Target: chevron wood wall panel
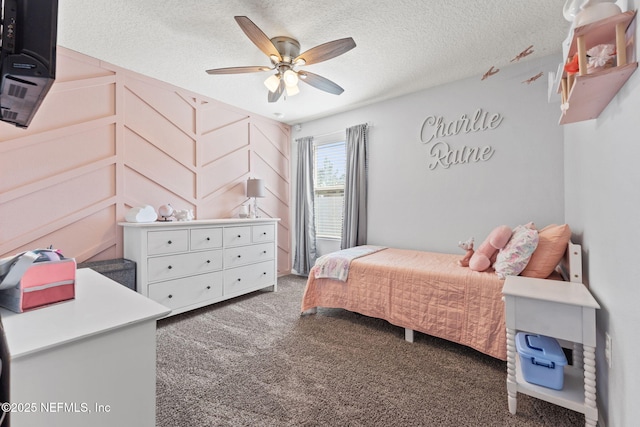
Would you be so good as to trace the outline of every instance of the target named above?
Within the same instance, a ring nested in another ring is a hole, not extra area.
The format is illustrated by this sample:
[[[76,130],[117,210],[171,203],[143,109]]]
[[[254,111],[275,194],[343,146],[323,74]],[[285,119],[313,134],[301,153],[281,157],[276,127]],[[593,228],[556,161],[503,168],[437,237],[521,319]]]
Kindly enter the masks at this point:
[[[204,134],[201,139],[202,145],[202,151],[201,166],[208,167],[211,163],[216,161],[235,151],[243,149],[248,149],[250,141],[249,134],[249,124],[248,120],[243,120],[236,122],[232,122],[213,131],[210,131]]]
[[[172,117],[160,112],[161,106],[152,104],[151,100],[141,99],[141,93],[135,93],[136,87],[126,86],[124,90],[124,123],[125,127],[177,161],[187,166],[195,166],[196,141],[194,135],[184,131],[178,124],[172,121]],[[181,99],[176,93],[174,97],[174,103]],[[178,104],[176,110],[181,111]]]
[[[193,209],[197,218],[217,218],[236,217],[240,205],[246,202],[245,183],[249,177],[265,178],[268,196],[260,201],[262,215],[281,218],[279,226],[279,271],[283,274],[291,270],[290,199],[290,128],[283,124],[251,114],[155,80],[59,47],[57,80],[27,131],[0,122],[0,257],[26,249],[54,245],[79,261],[122,257],[122,230],[117,224],[131,207],[149,204],[155,208],[168,202],[178,209]]]
[[[267,197],[260,200],[260,208],[264,215],[272,217],[283,211],[290,212],[290,178],[289,174],[290,150],[290,129],[285,130],[278,126],[274,126],[271,122],[256,120],[251,123],[250,131],[251,151],[249,160],[252,176],[266,180]],[[278,239],[279,255],[278,259],[280,263],[289,258],[291,252],[290,245],[291,240],[289,216],[287,215],[279,224]],[[289,269],[291,264],[287,260]]]
[[[153,144],[125,128],[124,165],[141,175],[161,185],[168,190],[190,200],[195,200],[196,169],[191,165],[182,163],[166,153]],[[125,178],[125,185],[127,190],[126,197],[130,197],[129,190],[139,192],[134,184]],[[138,204],[144,204],[144,200],[140,200]]]
[[[46,180],[53,176],[58,176],[68,171],[84,167],[90,164],[109,159],[115,157],[115,125],[107,125],[81,132],[43,139],[42,142],[31,143],[23,141],[15,145],[14,149],[5,151],[0,158],[0,170],[3,178],[0,182],[0,193],[5,193],[28,185]],[[77,153],[73,156],[60,156],[61,152],[70,152]],[[29,167],[33,165],[38,167]],[[55,163],[52,159],[56,159]]]

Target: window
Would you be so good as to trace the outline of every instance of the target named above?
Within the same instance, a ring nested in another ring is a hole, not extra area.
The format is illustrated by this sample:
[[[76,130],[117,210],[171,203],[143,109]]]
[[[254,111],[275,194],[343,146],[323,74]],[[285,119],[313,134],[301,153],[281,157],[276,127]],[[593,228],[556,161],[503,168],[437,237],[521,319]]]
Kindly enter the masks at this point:
[[[316,236],[320,238],[341,239],[343,216],[346,158],[345,141],[341,141],[314,145],[314,196]]]

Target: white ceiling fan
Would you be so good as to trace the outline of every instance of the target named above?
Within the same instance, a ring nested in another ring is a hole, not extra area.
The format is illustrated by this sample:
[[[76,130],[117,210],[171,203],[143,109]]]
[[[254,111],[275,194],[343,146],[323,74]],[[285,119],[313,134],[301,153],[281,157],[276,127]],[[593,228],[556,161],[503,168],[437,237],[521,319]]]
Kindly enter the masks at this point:
[[[247,16],[236,16],[234,18],[244,32],[255,45],[270,58],[272,66],[248,66],[221,68],[206,70],[207,74],[233,74],[272,71],[277,71],[264,81],[269,90],[268,97],[268,102],[276,102],[286,90],[288,97],[299,93],[298,82],[302,81],[316,88],[332,94],[339,95],[345,90],[332,81],[321,76],[298,68],[303,66],[318,63],[342,55],[356,46],[354,40],[350,37],[328,42],[310,49],[300,54],[300,45],[298,41],[289,37],[280,36],[269,39]]]

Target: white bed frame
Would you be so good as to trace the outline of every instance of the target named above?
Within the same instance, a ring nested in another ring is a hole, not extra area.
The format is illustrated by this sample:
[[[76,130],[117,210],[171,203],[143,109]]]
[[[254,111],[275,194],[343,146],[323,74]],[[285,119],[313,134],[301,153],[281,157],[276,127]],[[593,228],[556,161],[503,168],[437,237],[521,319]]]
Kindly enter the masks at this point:
[[[582,283],[582,252],[581,245],[570,242],[569,243],[563,259],[559,265],[558,268],[565,281]]]
[[[582,283],[582,252],[581,245],[569,242],[563,258],[557,268],[563,279],[563,280],[573,282]],[[405,328],[405,340],[412,343],[414,342],[414,329]],[[580,348],[574,348],[574,360],[580,359],[581,355]]]

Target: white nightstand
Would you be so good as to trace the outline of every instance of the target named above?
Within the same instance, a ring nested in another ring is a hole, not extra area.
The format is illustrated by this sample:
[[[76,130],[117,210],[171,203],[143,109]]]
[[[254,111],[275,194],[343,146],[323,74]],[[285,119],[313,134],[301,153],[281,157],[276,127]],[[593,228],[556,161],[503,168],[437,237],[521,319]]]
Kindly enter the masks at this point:
[[[508,276],[505,281],[503,292],[505,299],[507,342],[507,384],[509,411],[515,415],[517,407],[517,392],[523,393],[570,409],[585,414],[585,426],[595,426],[598,418],[598,412],[596,404],[596,375],[595,358],[596,336],[595,312],[600,306],[583,284],[579,283],[530,278],[518,276]],[[549,336],[562,340],[573,342],[573,366],[564,366],[564,386],[562,390],[555,390],[528,383],[523,378],[515,344],[516,331],[525,331]]]

